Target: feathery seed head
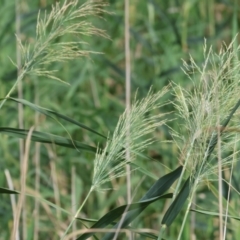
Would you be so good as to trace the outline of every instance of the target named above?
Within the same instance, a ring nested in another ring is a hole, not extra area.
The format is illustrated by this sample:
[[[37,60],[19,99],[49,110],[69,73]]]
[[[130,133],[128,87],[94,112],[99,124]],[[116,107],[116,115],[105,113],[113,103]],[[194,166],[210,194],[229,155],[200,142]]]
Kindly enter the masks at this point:
[[[36,39],[34,43],[24,46],[19,38],[18,41],[21,49],[23,60],[23,72],[34,75],[43,76],[59,80],[54,74],[53,70],[47,70],[48,65],[54,62],[62,62],[84,56],[87,56],[91,53],[98,53],[93,51],[83,50],[83,45],[88,44],[82,40],[83,36],[87,36],[98,35],[104,37],[108,37],[104,31],[94,26],[90,21],[86,21],[86,17],[91,16],[98,16],[102,13],[107,12],[102,8],[107,5],[101,1],[88,1],[80,6],[78,0],[73,0],[71,1],[64,1],[63,4],[57,3],[52,6],[52,10],[48,15],[46,11],[43,14],[39,12],[36,29]],[[57,40],[61,37],[61,41]]]
[[[204,51],[205,60],[202,66],[198,66],[192,58],[190,58],[190,64],[184,62],[185,72],[191,80],[193,85],[192,89],[184,90],[180,86],[176,86],[175,93],[177,101],[175,105],[180,115],[184,122],[185,129],[185,133],[181,135],[182,143],[185,144],[185,147],[180,146],[180,149],[184,149],[181,153],[181,159],[194,178],[201,179],[212,173],[217,166],[217,157],[214,148],[216,144],[218,136],[218,132],[220,132],[222,145],[221,152],[225,152],[236,140],[235,136],[238,132],[234,131],[230,131],[230,129],[238,129],[239,124],[236,120],[234,115],[230,117],[230,113],[237,103],[239,99],[240,88],[239,79],[240,60],[239,62],[236,57],[239,52],[240,47],[233,49],[233,42],[227,47],[225,44],[217,55],[210,46],[208,52],[205,44]],[[229,162],[229,155],[225,155],[227,156],[221,160],[224,165]],[[232,120],[224,126],[227,118]],[[199,81],[194,80],[199,78]]]
[[[130,111],[125,110],[125,111],[120,117],[118,123],[111,139],[108,141],[104,150],[101,154],[99,151],[96,155],[94,162],[94,171],[92,185],[93,189],[101,189],[101,185],[109,181],[113,178],[117,178],[125,175],[125,165],[127,164],[127,160],[125,159],[126,153],[126,147],[130,149],[131,154],[131,158],[130,162],[134,160],[136,154],[144,151],[153,141],[152,137],[147,137],[143,140],[141,138],[151,133],[158,127],[164,124],[168,120],[159,120],[165,114],[160,114],[152,116],[146,113],[148,113],[155,109],[163,106],[163,104],[159,103],[159,99],[165,95],[168,90],[167,86],[161,91],[154,94],[150,90],[146,98],[145,98],[140,101],[136,101],[132,106]],[[130,135],[128,140],[127,133],[130,129]]]

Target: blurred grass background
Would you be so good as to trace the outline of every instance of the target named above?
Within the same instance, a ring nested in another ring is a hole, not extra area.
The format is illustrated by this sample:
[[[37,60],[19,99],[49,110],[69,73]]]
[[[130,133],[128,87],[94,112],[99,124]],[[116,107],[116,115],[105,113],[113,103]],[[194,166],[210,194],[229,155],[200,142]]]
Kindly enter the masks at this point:
[[[188,61],[190,53],[199,65],[203,60],[203,50],[204,39],[217,50],[223,41],[229,43],[238,31],[239,12],[237,0],[204,0],[200,1],[188,0],[179,1],[175,0],[164,1],[150,0],[146,1],[130,0],[130,19],[132,78],[132,97],[138,91],[137,98],[145,97],[151,85],[154,90],[159,90],[171,82],[179,84],[191,90],[192,84],[181,69],[182,59]],[[89,19],[98,27],[106,30],[111,40],[100,38],[85,38],[91,50],[103,53],[61,64],[53,64],[52,69],[58,70],[57,75],[70,84],[69,86],[44,78],[28,77],[23,80],[23,93],[24,99],[61,113],[81,122],[105,135],[112,133],[116,125],[118,118],[125,108],[124,6],[124,2],[110,0],[108,9],[112,14],[103,16],[104,20]],[[27,188],[34,195],[39,194],[45,199],[68,211],[72,209],[72,195],[76,200],[77,207],[84,197],[91,184],[93,153],[81,153],[75,150],[40,144],[40,159],[36,162],[36,148],[32,142],[32,147],[27,178]],[[15,1],[2,0],[0,11],[0,97],[4,98],[18,76],[16,69],[9,59],[16,59]],[[36,216],[35,199],[27,197],[25,206],[26,214],[25,234],[26,239],[58,239],[60,234],[66,228],[68,216],[59,209],[55,209],[40,202],[39,215]],[[171,169],[178,166],[178,151],[176,145],[160,142],[164,140],[171,140],[171,135],[165,126],[155,132],[156,141],[145,154],[157,160],[155,163],[140,158],[138,164],[143,166],[155,176],[159,177],[169,172],[163,165]],[[93,194],[84,209],[82,217],[93,218],[97,219],[112,208],[126,203],[125,179],[119,179],[112,182],[113,191],[97,193]],[[19,189],[19,180],[20,172],[18,140],[1,134],[0,141],[0,186],[8,187],[4,170],[8,169],[14,184],[15,189]],[[34,41],[36,21],[39,9],[49,11],[55,1],[37,0],[20,0],[21,10],[21,40],[26,41]],[[31,109],[24,107],[24,128],[29,129],[38,118],[39,128],[43,131],[67,137],[66,131],[59,125],[43,116],[36,115]],[[154,229],[158,231],[161,219],[161,214],[168,204],[156,203],[149,207],[144,212],[134,226]],[[9,195],[1,195],[0,214],[0,239],[9,239],[12,225],[12,210]],[[196,233],[196,239],[218,239],[216,219],[208,219],[203,215],[197,215],[195,221]],[[6,102],[0,113],[0,127],[17,127],[18,123],[17,116],[18,112],[16,103]],[[78,129],[72,125],[66,125],[62,122],[73,138],[94,146],[102,146],[105,142],[95,135]],[[137,171],[132,174],[132,188],[138,187],[135,200],[139,199],[142,195],[155,181]],[[208,189],[201,189],[197,203],[199,205],[214,206],[213,202],[214,198]],[[181,214],[167,233],[169,239],[173,239],[177,236],[181,221]],[[229,239],[237,239],[238,231],[233,221]],[[183,239],[194,239],[190,234],[190,224],[185,227]],[[178,121],[173,121],[170,125],[177,132],[182,124]],[[38,238],[34,233],[34,221],[37,217],[39,225]],[[165,100],[174,100],[173,96],[169,94]],[[39,187],[36,183],[36,174],[39,174]],[[239,206],[233,201],[233,206],[239,210]],[[83,228],[83,224],[79,223],[78,228]],[[236,183],[240,177],[234,176]],[[168,107],[165,111],[174,111]],[[12,96],[17,98],[17,91]],[[140,187],[138,181],[143,181]],[[138,235],[135,239],[141,239]]]

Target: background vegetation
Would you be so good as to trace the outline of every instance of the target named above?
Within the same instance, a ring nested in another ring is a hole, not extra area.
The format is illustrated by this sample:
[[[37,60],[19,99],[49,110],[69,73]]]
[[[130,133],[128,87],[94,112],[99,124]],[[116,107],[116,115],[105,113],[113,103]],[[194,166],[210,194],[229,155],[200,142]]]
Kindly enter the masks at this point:
[[[137,99],[145,97],[152,85],[153,91],[161,90],[171,82],[179,84],[187,90],[193,89],[193,82],[181,71],[182,59],[189,63],[189,53],[194,58],[197,64],[201,66],[204,60],[203,50],[204,38],[218,52],[222,42],[230,43],[237,33],[239,20],[238,1],[227,0],[223,1],[211,0],[193,1],[189,0],[179,1],[175,0],[163,1],[151,0],[145,1],[131,0],[130,5],[130,19],[132,78],[132,100],[137,90]],[[63,63],[53,62],[49,69],[59,70],[55,75],[64,80],[68,85],[44,76],[28,76],[23,79],[22,96],[16,89],[11,96],[17,98],[23,98],[31,102],[63,114],[86,125],[92,129],[106,136],[113,133],[119,117],[125,109],[125,66],[124,43],[124,1],[109,1],[109,6],[104,8],[113,14],[100,13],[105,19],[87,17],[97,28],[105,30],[110,39],[94,36],[83,36],[88,45],[81,45],[85,49],[104,54],[91,54],[86,58],[80,58]],[[84,199],[92,184],[94,154],[61,147],[51,144],[31,143],[26,180],[26,191],[30,194],[50,202],[27,197],[24,206],[20,228],[21,239],[59,239],[67,227],[71,218],[62,209],[73,213]],[[9,59],[16,61],[16,23],[20,21],[20,39],[26,42],[34,42],[39,9],[49,12],[55,1],[33,0],[10,1],[2,0],[0,12],[0,97],[4,98],[15,82],[18,74],[16,68]],[[167,141],[172,140],[169,128],[163,125],[154,132],[155,140],[143,154],[157,161],[150,161],[143,158],[138,158],[138,164],[152,174],[152,178],[138,171],[133,172],[131,178],[132,189],[136,189],[134,200],[139,200],[158,178],[177,168],[180,160],[178,146]],[[38,130],[66,137],[70,134],[73,139],[97,147],[105,146],[105,140],[93,133],[80,129],[74,125],[61,121],[65,128],[49,118],[35,112],[28,107],[24,107],[22,119],[24,119],[22,128],[28,129],[34,124]],[[110,186],[113,190],[92,193],[81,213],[81,217],[98,219],[114,207],[126,204],[126,189],[125,178],[111,180]],[[19,139],[0,134],[0,186],[9,188],[9,181],[13,183],[15,189],[19,190],[21,173]],[[192,213],[188,219],[182,234],[182,239],[219,239],[218,218]],[[162,218],[170,202],[167,200],[153,203],[143,212],[134,224],[138,229],[147,228],[157,235]],[[10,239],[13,222],[13,211],[9,195],[2,194],[0,205],[0,239]],[[7,101],[0,111],[0,127],[19,127],[18,117],[19,109],[16,102]],[[196,194],[196,205],[217,211],[218,197],[204,185]],[[177,239],[184,213],[180,213],[170,228],[166,230],[166,239]],[[237,220],[231,220],[231,227],[228,228],[227,239],[236,239],[240,235]],[[168,119],[176,118],[173,105],[168,105],[160,110],[155,110],[155,114],[169,112]],[[234,188],[239,192],[239,164],[237,161],[232,178]],[[231,194],[231,206],[237,213],[239,209],[238,194]],[[178,120],[169,122],[169,127],[178,132],[184,121]],[[162,100],[175,100],[171,90]],[[228,191],[228,186],[223,180],[223,194],[226,198]],[[223,177],[229,180],[229,172],[227,168],[223,173]],[[83,225],[80,221],[75,228],[83,230]],[[146,237],[136,235],[136,239],[149,239]],[[58,208],[50,206],[49,202],[54,203]],[[128,239],[123,234],[121,239]],[[17,11],[15,4],[20,5]],[[70,36],[66,36],[67,40],[71,40]],[[92,225],[86,222],[87,227]],[[60,36],[56,42],[61,40]]]

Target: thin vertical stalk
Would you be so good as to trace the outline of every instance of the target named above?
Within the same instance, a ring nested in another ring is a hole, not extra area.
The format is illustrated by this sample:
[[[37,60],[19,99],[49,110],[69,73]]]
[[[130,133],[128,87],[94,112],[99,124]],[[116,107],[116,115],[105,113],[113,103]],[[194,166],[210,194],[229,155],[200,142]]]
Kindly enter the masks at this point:
[[[53,156],[50,162],[51,176],[53,185],[54,197],[55,201],[57,206],[61,207],[60,196],[58,182],[57,172],[56,165],[54,157]],[[61,219],[61,212],[58,208],[57,210],[57,214],[56,214],[58,219]]]
[[[125,70],[126,68],[125,75],[126,98],[126,109],[128,113],[127,118],[131,109],[130,102],[131,102],[130,97],[131,99],[131,77],[130,48],[130,43],[129,24],[129,0],[125,0]],[[130,170],[131,172],[130,165],[128,164],[126,165],[127,179],[127,203],[130,204],[131,200],[131,175]],[[130,140],[130,123],[128,118],[127,134],[126,139],[127,137],[126,154],[126,160],[129,161],[130,159],[130,153],[129,144],[128,144]]]
[[[22,80],[24,77],[27,71],[27,69],[26,69],[22,71],[21,71],[19,76],[18,77],[16,81],[9,91],[5,98],[5,100],[4,98],[0,104],[0,110],[2,107],[5,103],[8,97],[10,97],[12,93],[18,85]]]
[[[21,31],[20,27],[21,23],[20,12],[20,0],[15,0],[16,10],[16,35],[20,38]],[[21,72],[21,53],[18,41],[16,41],[16,57],[18,76],[19,76]],[[22,128],[23,128],[23,106],[22,104],[18,104],[18,119],[19,127]],[[20,81],[17,86],[18,92],[18,98],[23,98],[22,82]],[[23,158],[23,141],[20,141],[20,157]]]
[[[229,209],[230,197],[231,190],[230,189],[232,181],[233,171],[233,165],[235,161],[236,163],[236,155],[234,155],[231,163],[229,182],[229,186],[228,190],[227,201],[225,217],[223,233],[223,239],[226,239],[227,227],[228,213]],[[236,139],[235,141],[234,152],[237,152],[237,137],[234,139]]]
[[[36,192],[39,192],[40,188],[40,143],[35,143],[35,152],[34,156],[35,168],[35,188]],[[35,199],[34,212],[34,240],[38,240],[39,232],[39,201],[36,197]]]
[[[25,152],[22,164],[21,165],[21,182],[20,180],[21,189],[16,210],[16,214],[14,216],[14,222],[13,229],[11,237],[11,240],[12,240],[16,239],[16,235],[18,230],[20,217],[22,209],[24,203],[26,186],[26,178],[27,174],[29,153],[30,149],[31,137],[34,127],[31,127],[28,134],[26,141],[25,150]]]
[[[38,192],[40,192],[40,143],[36,142],[38,143],[35,143],[34,164],[35,162],[35,190]],[[34,240],[38,240],[39,238],[39,206],[40,204],[38,199],[36,198],[35,197],[34,212]],[[34,101],[37,105],[39,101],[39,95],[37,89],[37,84],[35,84],[35,99]],[[37,111],[35,114],[35,123],[36,129],[38,128],[39,120],[39,114]]]
[[[15,21],[16,27],[16,34],[19,38],[21,33],[20,25],[21,27],[20,8],[20,0],[15,0],[15,7],[16,5],[15,11],[16,17]],[[19,77],[21,70],[21,55],[20,48],[17,40],[16,42],[16,57],[17,67],[18,77]],[[18,120],[19,128],[22,129],[24,128],[23,123],[23,106],[22,104],[18,104]],[[23,140],[19,140],[20,155],[20,159],[22,162],[24,151],[23,153],[24,149]],[[17,86],[18,92],[18,98],[23,98],[22,83],[21,81],[20,81]]]
[[[196,240],[195,228],[196,226],[196,212],[191,212],[190,228],[190,239],[192,240]],[[197,194],[193,193],[193,197],[192,204],[195,204],[196,200],[196,195]]]
[[[130,37],[129,8],[129,4],[130,6],[129,0],[125,0],[125,66],[126,72],[125,70],[126,77],[125,75],[126,95],[126,101],[127,121],[127,126],[126,147],[126,158],[127,162],[130,162],[130,157],[131,159],[130,153],[131,149],[129,149],[130,144],[130,124],[129,115],[131,108],[131,65],[130,44]],[[126,166],[127,190],[127,203],[130,204],[131,202],[131,171],[130,166],[128,163]],[[133,239],[132,234],[130,234],[128,239]]]
[[[222,182],[222,166],[221,149],[221,136],[220,127],[218,127],[217,136],[218,134],[217,145],[217,149],[218,167],[218,189],[219,207],[219,240],[223,240],[223,205],[222,198],[223,194],[222,187],[223,187]],[[218,115],[218,121],[217,126],[220,126],[220,120]],[[218,102],[218,106],[219,108],[219,104]]]
[[[70,223],[64,233],[62,237],[61,236],[61,240],[64,240],[68,232],[72,226],[76,218],[77,218],[83,207],[87,201],[90,195],[94,189],[92,186],[88,193],[80,207],[78,209],[76,213],[72,219]]]
[[[9,170],[8,172],[8,168],[7,170],[6,168],[4,172],[7,180],[8,185],[10,190],[14,190],[14,188],[11,176]],[[13,212],[13,216],[15,216],[16,212],[16,198],[15,194],[10,194],[10,198]],[[16,237],[15,239],[17,240],[20,240],[20,236],[19,231],[17,228]]]
[[[71,171],[71,191],[72,207],[72,211],[73,215],[77,210],[76,207],[76,188],[75,184],[76,174],[76,167],[74,166],[72,166]],[[75,220],[72,226],[72,230],[73,232],[77,230],[76,224]],[[75,239],[73,236],[73,240]]]
[[[21,18],[20,16],[21,12],[20,8],[21,0],[15,0],[15,14],[16,34],[20,39],[21,31]],[[25,204],[25,198],[23,201],[22,221],[22,226],[23,230],[22,231],[23,235],[23,239],[27,239],[27,233],[26,218],[27,218],[26,214],[27,214],[24,206]],[[16,61],[17,65],[18,77],[20,74],[22,62],[21,64],[21,53],[18,41],[16,41]],[[23,118],[23,106],[22,104],[18,104],[18,124],[20,129],[24,129]],[[20,160],[20,164],[22,164],[24,155],[24,141],[21,139],[19,139],[19,144]],[[22,99],[23,98],[22,81],[20,81],[17,87],[18,93],[18,98]]]

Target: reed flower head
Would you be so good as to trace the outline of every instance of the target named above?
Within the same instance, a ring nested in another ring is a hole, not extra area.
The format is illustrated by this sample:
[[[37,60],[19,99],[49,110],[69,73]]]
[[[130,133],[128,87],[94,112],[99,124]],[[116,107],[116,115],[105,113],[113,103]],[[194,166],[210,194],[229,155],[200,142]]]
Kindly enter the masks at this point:
[[[125,165],[128,163],[126,159],[126,148],[129,148],[131,153],[131,157],[130,161],[134,161],[136,154],[143,152],[153,141],[152,137],[147,135],[154,131],[158,127],[164,124],[168,119],[162,120],[161,121],[161,117],[166,114],[159,114],[151,116],[150,113],[152,110],[157,109],[163,106],[164,104],[158,101],[168,92],[168,88],[164,88],[163,90],[153,94],[151,90],[145,98],[140,101],[136,101],[132,106],[130,111],[125,110],[125,111],[120,117],[117,125],[112,137],[107,143],[105,149],[101,152],[97,152],[94,162],[94,171],[92,184],[92,188],[97,189],[101,189],[101,185],[109,181],[113,178],[117,178],[125,175]],[[128,130],[130,134],[128,138]]]
[[[240,92],[239,75],[240,63],[237,59],[237,55],[240,50],[240,46],[234,49],[233,41],[229,46],[223,45],[218,54],[214,53],[212,48],[208,49],[205,43],[204,51],[205,60],[202,66],[198,66],[194,60],[190,57],[190,64],[184,63],[184,71],[191,81],[193,86],[191,89],[185,90],[178,86],[175,87],[175,93],[177,100],[175,105],[180,115],[184,122],[183,128],[185,132],[178,136],[181,141],[177,141],[181,154],[181,161],[186,167],[194,178],[199,181],[206,177],[211,175],[217,169],[217,159],[215,147],[219,137],[221,137],[222,164],[225,165],[229,162],[230,157],[228,151],[230,146],[236,142],[236,134],[240,130],[236,131],[239,127],[235,112],[231,116],[231,112],[238,102],[240,98],[239,94]],[[196,81],[197,78],[201,80]]]
[[[69,1],[65,0],[62,4],[57,2],[52,8],[51,12],[48,15],[46,11],[43,13],[39,12],[38,17],[36,31],[36,38],[34,42],[30,44],[23,45],[20,39],[17,39],[21,49],[21,55],[23,59],[23,63],[22,70],[25,74],[29,74],[48,77],[59,80],[54,74],[55,70],[47,70],[48,65],[55,62],[62,62],[89,55],[89,53],[98,53],[93,51],[83,50],[83,44],[88,44],[83,41],[83,36],[88,36],[97,35],[107,37],[104,31],[94,26],[90,21],[86,21],[86,17],[91,16],[99,16],[106,11],[103,8],[106,4],[101,1],[86,1],[83,5],[79,6],[79,2],[76,0]],[[62,41],[58,41],[60,37]]]

